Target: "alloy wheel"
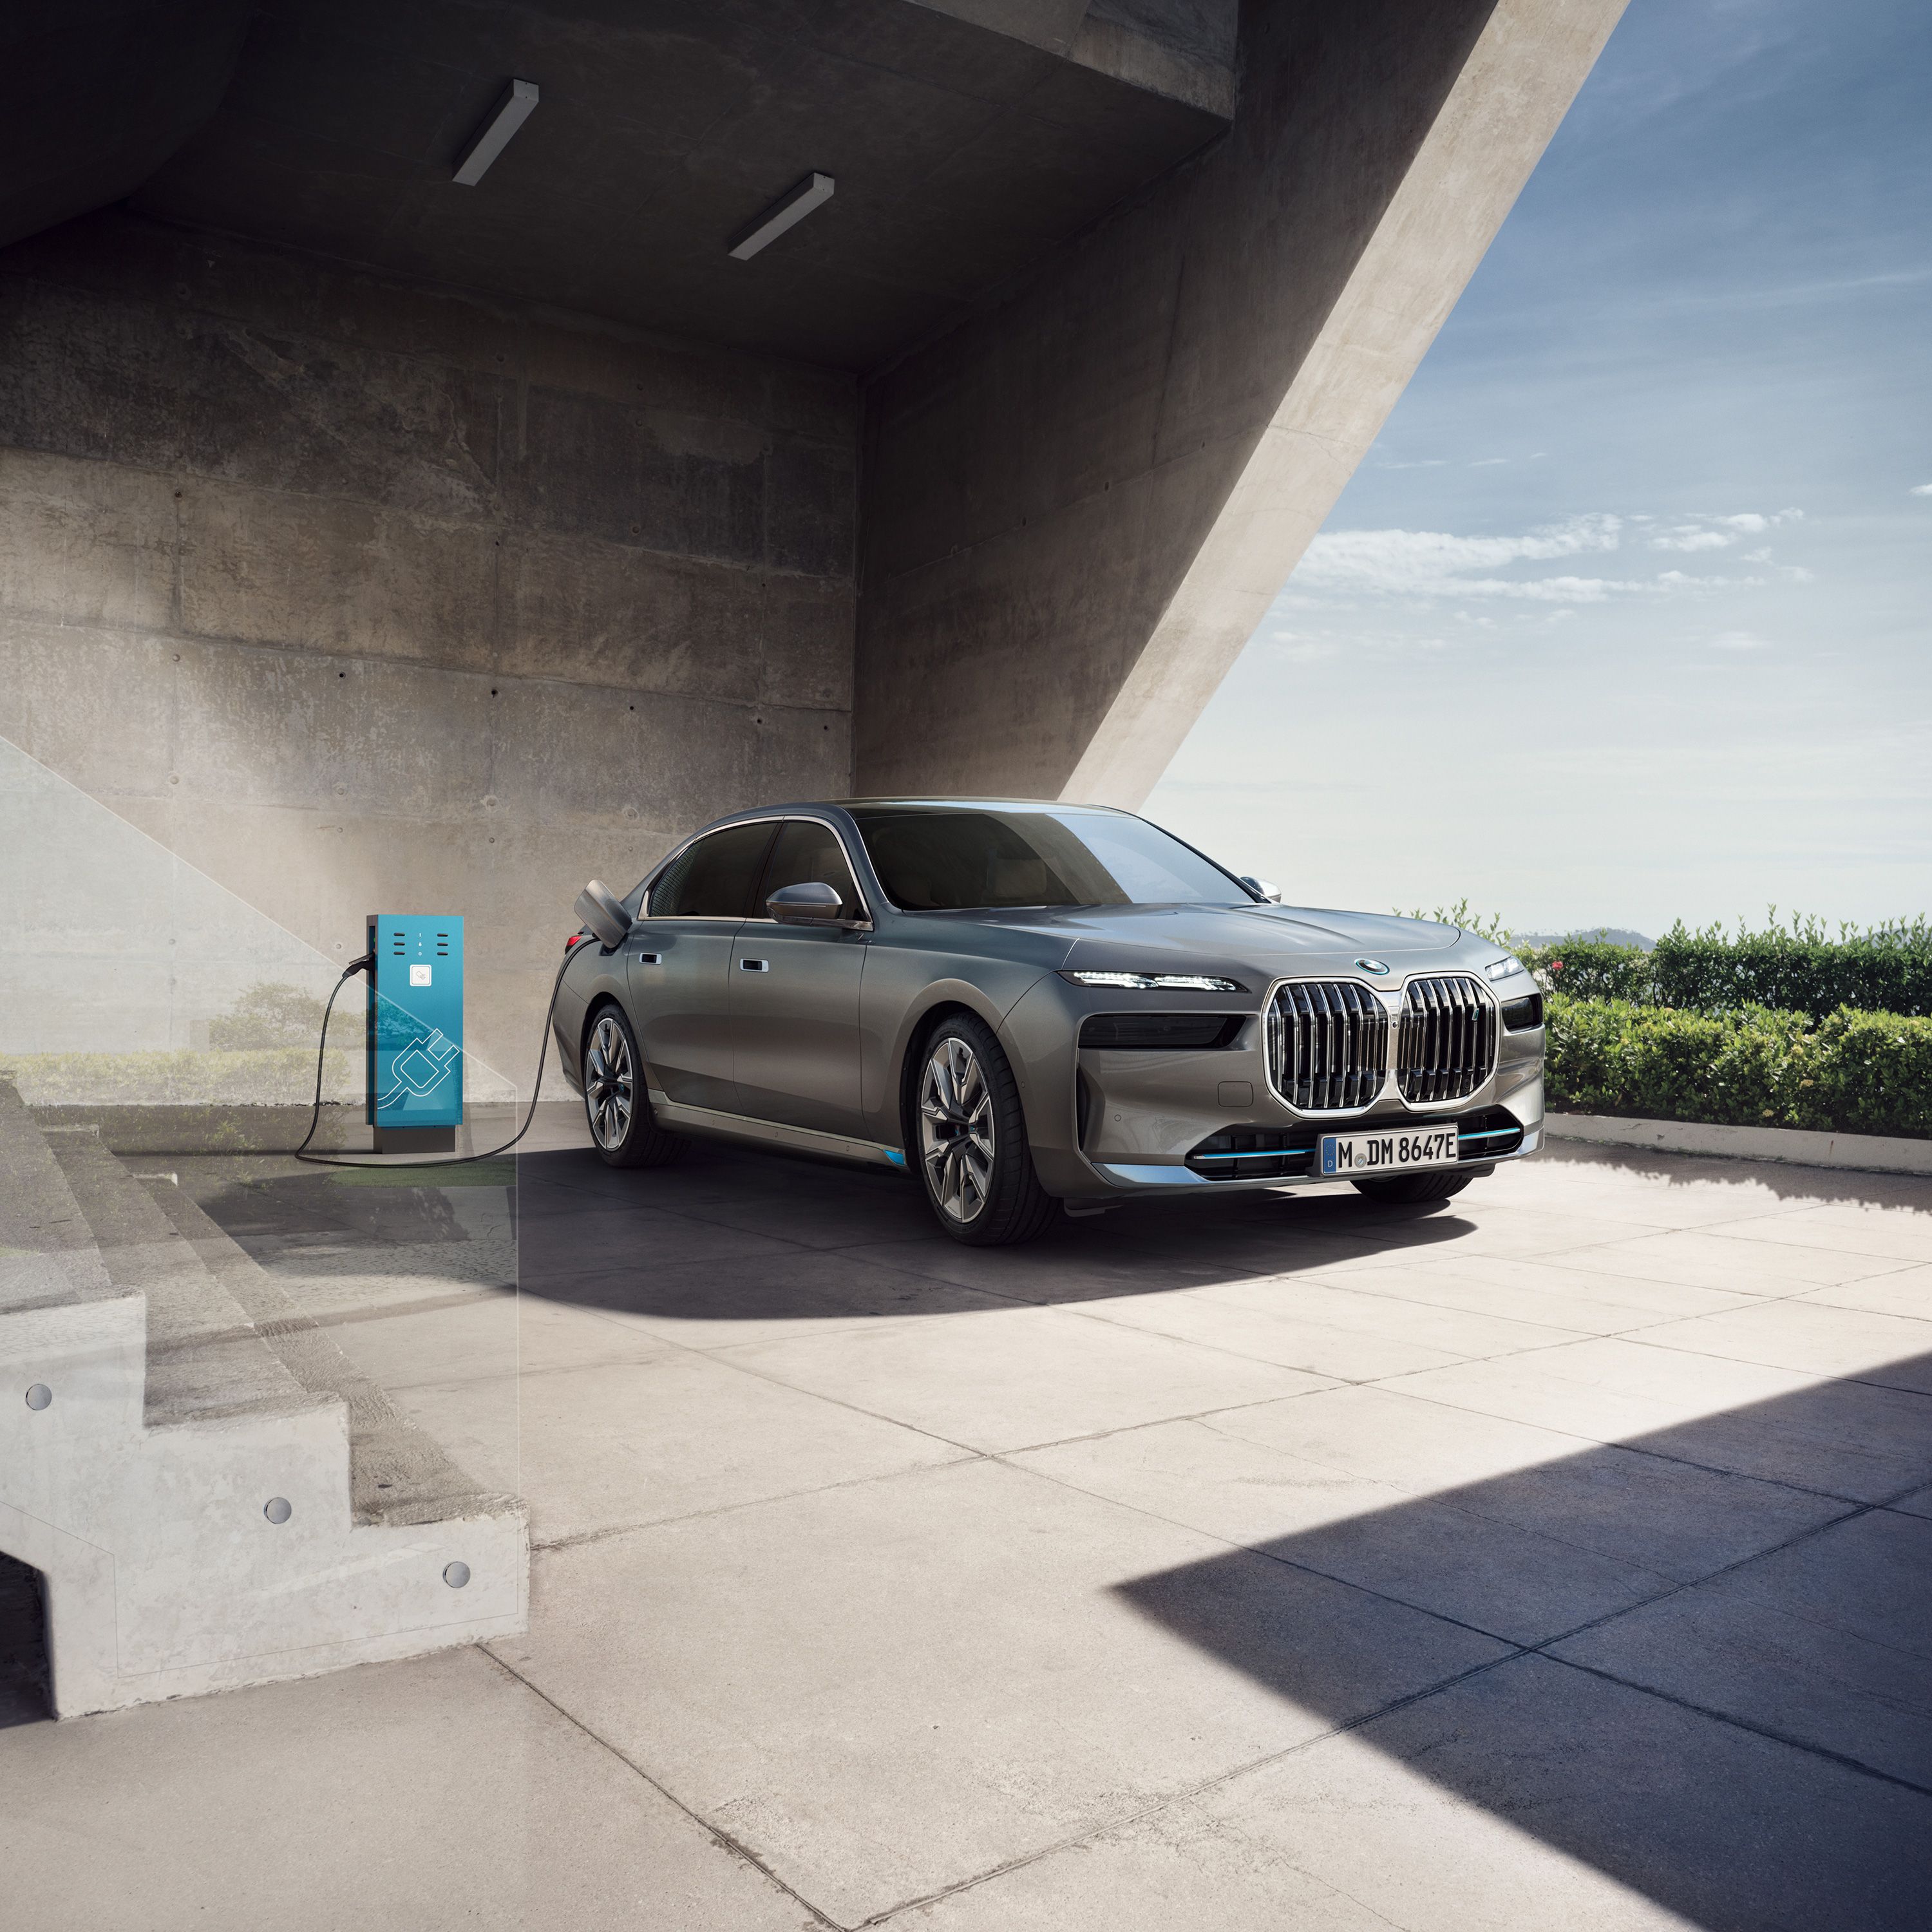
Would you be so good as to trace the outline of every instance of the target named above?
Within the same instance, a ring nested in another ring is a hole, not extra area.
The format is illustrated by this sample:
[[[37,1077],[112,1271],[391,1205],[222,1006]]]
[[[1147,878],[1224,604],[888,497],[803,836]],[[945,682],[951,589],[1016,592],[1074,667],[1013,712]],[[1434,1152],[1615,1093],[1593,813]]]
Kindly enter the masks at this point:
[[[601,1148],[614,1150],[622,1145],[629,1130],[634,1104],[634,1068],[629,1041],[614,1016],[607,1012],[596,1024],[586,1053],[585,1088],[587,1112],[592,1130]]]
[[[992,1096],[979,1060],[968,1042],[950,1034],[938,1041],[929,1054],[922,1078],[920,1100],[922,1156],[933,1198],[947,1217],[962,1225],[974,1221],[985,1208],[992,1189],[995,1148]]]

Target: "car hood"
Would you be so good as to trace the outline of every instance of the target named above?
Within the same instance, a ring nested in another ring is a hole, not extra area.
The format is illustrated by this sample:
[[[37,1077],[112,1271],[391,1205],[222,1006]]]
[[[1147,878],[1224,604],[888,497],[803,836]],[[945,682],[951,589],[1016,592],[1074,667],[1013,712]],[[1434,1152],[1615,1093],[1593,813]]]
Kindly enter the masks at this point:
[[[1456,926],[1368,914],[1258,904],[1240,907],[1145,906],[1077,909],[1028,916],[1033,929],[1064,934],[1072,946],[1063,966],[1134,970],[1204,970],[1244,967],[1258,976],[1350,968],[1357,957],[1371,958],[1390,965],[1446,964],[1463,935]]]

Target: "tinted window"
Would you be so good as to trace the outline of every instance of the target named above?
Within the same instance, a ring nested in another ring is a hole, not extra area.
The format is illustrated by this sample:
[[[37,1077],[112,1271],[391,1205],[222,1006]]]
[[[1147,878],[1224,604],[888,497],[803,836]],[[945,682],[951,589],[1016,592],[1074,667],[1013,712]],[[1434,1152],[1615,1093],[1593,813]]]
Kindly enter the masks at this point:
[[[905,910],[1183,903],[1242,904],[1250,898],[1232,878],[1158,828],[1132,817],[1087,811],[862,807],[853,812],[886,896]]]
[[[787,885],[818,881],[831,886],[841,894],[841,917],[855,918],[864,916],[849,866],[837,837],[828,826],[812,820],[790,820],[784,824],[773,848],[757,895],[753,916],[764,916],[766,903],[772,892]]]
[[[776,827],[771,821],[728,827],[698,840],[673,862],[650,892],[650,914],[652,917],[682,916],[745,917],[750,914],[754,888]]]

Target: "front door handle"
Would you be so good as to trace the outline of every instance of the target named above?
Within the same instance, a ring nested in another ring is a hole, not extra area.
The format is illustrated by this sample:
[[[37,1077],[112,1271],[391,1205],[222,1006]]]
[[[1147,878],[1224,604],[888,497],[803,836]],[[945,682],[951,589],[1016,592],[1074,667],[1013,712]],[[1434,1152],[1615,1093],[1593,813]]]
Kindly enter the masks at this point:
[[[764,973],[770,970],[770,962],[764,958],[741,958],[740,965],[742,970],[755,973]]]

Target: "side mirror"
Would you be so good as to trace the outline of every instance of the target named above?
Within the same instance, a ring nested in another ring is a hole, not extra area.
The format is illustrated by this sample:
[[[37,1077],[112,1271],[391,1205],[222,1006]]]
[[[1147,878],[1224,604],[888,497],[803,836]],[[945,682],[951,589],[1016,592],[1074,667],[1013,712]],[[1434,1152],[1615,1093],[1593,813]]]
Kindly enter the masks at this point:
[[[777,922],[804,926],[843,927],[850,923],[843,917],[843,900],[836,888],[823,882],[808,881],[782,887],[771,893],[766,902],[766,912]]]
[[[581,923],[608,950],[621,946],[629,931],[632,922],[620,902],[602,881],[592,879],[578,896],[573,910]]]
[[[1263,902],[1272,904],[1281,904],[1281,894],[1279,888],[1270,883],[1251,875],[1239,875],[1239,882],[1250,890]]]

